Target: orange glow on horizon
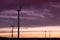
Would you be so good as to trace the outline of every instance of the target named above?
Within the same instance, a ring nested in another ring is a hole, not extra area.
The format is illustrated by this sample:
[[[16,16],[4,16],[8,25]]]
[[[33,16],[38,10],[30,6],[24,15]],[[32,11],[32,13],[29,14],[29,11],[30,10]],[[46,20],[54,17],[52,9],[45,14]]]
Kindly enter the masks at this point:
[[[60,32],[50,32],[50,35],[49,32],[46,32],[46,35],[45,32],[21,32],[20,37],[21,38],[60,38]]]
[[[24,27],[20,28],[20,38],[60,38],[60,27],[59,26],[51,27],[53,26],[48,26],[46,27],[41,27],[29,28],[22,28]],[[0,33],[0,37],[7,37],[11,38],[11,33]],[[11,31],[11,28],[4,28],[0,29],[0,31],[8,31],[6,30]],[[16,38],[17,38],[17,28],[14,28],[14,31],[16,31],[16,33],[14,33],[13,37]],[[46,32],[45,33],[45,31],[46,31]]]

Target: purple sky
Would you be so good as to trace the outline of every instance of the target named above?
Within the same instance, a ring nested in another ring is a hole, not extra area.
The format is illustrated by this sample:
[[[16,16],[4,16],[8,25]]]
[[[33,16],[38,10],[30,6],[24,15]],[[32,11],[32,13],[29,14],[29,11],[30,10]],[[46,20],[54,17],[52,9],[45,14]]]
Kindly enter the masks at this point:
[[[44,26],[48,26],[52,25],[50,26],[55,25],[60,25],[60,0],[0,0],[0,27],[5,27],[12,26],[10,25],[14,23],[16,27],[17,25],[17,11],[16,11],[18,6],[18,2],[20,7],[21,4],[22,7],[21,12],[22,14],[20,16],[20,26],[23,27],[28,27],[26,26],[31,27]]]

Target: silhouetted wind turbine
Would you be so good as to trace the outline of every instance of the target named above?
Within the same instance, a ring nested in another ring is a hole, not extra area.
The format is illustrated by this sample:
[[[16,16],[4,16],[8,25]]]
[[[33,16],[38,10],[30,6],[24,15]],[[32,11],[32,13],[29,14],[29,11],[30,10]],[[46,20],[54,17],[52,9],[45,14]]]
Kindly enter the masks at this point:
[[[20,24],[19,26],[20,22],[20,14],[19,14],[21,10],[21,0],[18,0],[18,5],[17,3],[18,7],[17,5],[18,9],[17,7],[18,17],[18,40],[19,40],[19,30]]]
[[[20,17],[19,13],[20,9],[17,9],[18,13],[18,39],[19,37],[19,27],[20,21],[19,17]]]

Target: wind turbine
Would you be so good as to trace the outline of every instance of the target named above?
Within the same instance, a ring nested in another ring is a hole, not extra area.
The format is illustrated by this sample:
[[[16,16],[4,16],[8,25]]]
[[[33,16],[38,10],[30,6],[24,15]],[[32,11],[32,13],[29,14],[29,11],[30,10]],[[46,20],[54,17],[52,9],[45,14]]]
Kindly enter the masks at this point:
[[[19,0],[18,1],[18,6],[17,10],[18,14],[18,40],[19,40],[19,33],[20,21],[20,14],[18,13],[21,13],[21,6],[19,6]]]
[[[18,15],[18,39],[19,37],[19,28],[20,24],[19,26],[20,22],[20,14],[19,13],[20,9],[17,9]]]

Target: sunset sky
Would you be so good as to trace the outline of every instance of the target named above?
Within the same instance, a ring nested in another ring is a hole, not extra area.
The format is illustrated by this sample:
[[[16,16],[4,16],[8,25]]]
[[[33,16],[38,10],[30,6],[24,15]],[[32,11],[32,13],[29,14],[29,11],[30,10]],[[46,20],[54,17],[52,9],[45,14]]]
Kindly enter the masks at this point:
[[[16,32],[17,28],[16,30],[17,26],[17,22],[18,22],[17,18],[18,14],[17,16],[18,12],[17,11],[18,7],[21,7],[20,16],[20,29],[21,33],[23,31],[28,31],[26,30],[30,31],[34,31],[32,30],[36,31],[45,31],[43,30],[52,31],[60,31],[59,27],[60,29],[60,0],[0,0],[0,32],[6,31],[8,31],[6,30],[11,31],[11,27],[13,23],[15,28],[14,29]],[[46,28],[47,28],[47,29],[46,30]],[[37,30],[37,29],[38,29],[39,30]]]
[[[18,3],[19,1],[19,6],[23,7],[21,8],[21,12],[20,15],[21,13],[20,18],[20,26],[23,27],[32,27],[43,26],[41,27],[46,26],[53,26],[58,25],[56,26],[60,25],[60,1],[58,0],[3,0],[5,1],[1,0],[0,1],[0,27],[7,27],[12,26],[10,25],[14,23],[16,28],[17,24],[17,11],[16,11],[18,7]]]

